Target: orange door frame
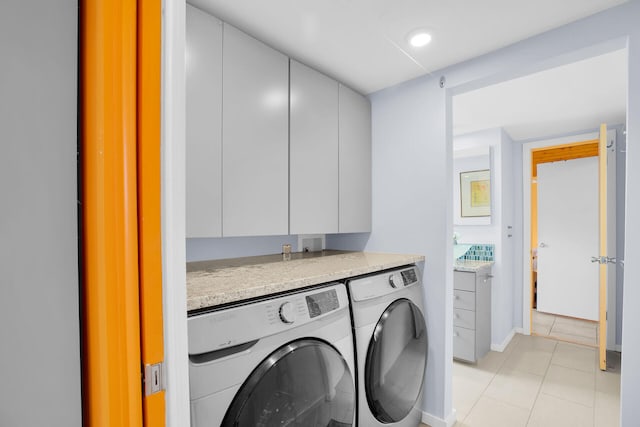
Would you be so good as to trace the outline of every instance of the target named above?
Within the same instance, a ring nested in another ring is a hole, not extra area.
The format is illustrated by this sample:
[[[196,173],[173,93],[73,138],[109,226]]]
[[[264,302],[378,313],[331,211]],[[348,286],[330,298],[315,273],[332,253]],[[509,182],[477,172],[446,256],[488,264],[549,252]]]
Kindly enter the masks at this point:
[[[162,286],[161,204],[161,18],[161,0],[138,0],[138,47],[137,51],[138,71],[137,75],[138,149],[138,207],[140,286],[141,346],[143,366],[161,363],[164,359]],[[143,398],[144,426],[161,427],[165,425],[165,392],[161,391]]]
[[[83,402],[85,424],[93,427],[121,425],[131,427],[146,425],[164,426],[164,392],[143,399],[142,365],[162,362],[163,356],[160,219],[160,2],[139,0],[139,4],[125,0],[83,0],[80,7],[81,27],[81,166],[83,306]]]

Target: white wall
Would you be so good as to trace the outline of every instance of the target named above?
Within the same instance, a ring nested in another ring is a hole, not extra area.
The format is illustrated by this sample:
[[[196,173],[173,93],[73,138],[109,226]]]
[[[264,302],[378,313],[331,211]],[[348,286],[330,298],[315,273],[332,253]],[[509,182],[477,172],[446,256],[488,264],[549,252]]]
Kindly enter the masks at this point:
[[[77,121],[78,2],[74,0],[2,0],[0,4],[0,156],[0,308],[0,426],[39,426],[68,427],[82,425],[81,392],[79,282],[78,260]]]
[[[294,253],[298,251],[298,235],[286,235],[282,236],[265,236],[243,237],[213,238],[192,238],[186,239],[186,262],[196,261],[264,255],[281,253],[283,244],[290,244]]]
[[[439,87],[439,77],[415,80],[396,87],[378,92],[372,96],[373,174],[373,228],[365,249],[370,251],[415,253],[425,255],[424,277],[426,321],[429,340],[429,349],[423,403],[423,410],[436,419],[443,419],[451,415],[452,341],[452,248],[452,153],[447,134],[446,117],[451,105],[446,101],[445,90]]]
[[[640,246],[636,243],[640,241],[640,187],[640,26],[636,24],[640,15],[640,2],[634,1],[628,5],[626,19],[621,16],[617,23],[624,22],[631,35],[628,42],[629,64],[628,77],[629,75],[627,114],[626,200],[625,247],[624,281],[626,285],[624,291],[622,333],[622,344],[623,348],[622,359],[621,401],[621,426],[635,426],[640,418],[640,408],[637,398],[640,394],[640,335],[637,331],[637,327],[640,323],[640,285]]]
[[[628,41],[629,63],[629,78],[627,166],[627,218],[640,218],[640,150],[633,149],[640,142],[640,27],[637,23],[640,12],[640,1],[636,0],[441,71],[371,95],[373,112],[374,202],[373,207],[374,225],[367,250],[392,250],[424,253],[427,258],[425,272],[427,320],[432,346],[428,368],[424,410],[437,417],[448,418],[451,412],[451,297],[452,281],[450,256],[451,250],[451,210],[450,95],[463,92],[624,47]],[[640,335],[634,333],[634,325],[640,324],[640,312],[634,308],[640,303],[640,287],[627,286],[624,300],[622,376],[622,426],[633,426],[640,417],[640,408],[635,401],[640,391]],[[626,244],[625,283],[640,283],[640,247]],[[640,224],[627,221],[627,242],[640,240]],[[448,91],[437,92],[437,77],[446,75]]]
[[[499,349],[504,349],[514,330],[515,326],[513,322],[514,312],[514,289],[517,285],[514,274],[514,253],[516,252],[515,241],[517,235],[522,233],[521,229],[514,229],[514,218],[515,210],[514,206],[515,192],[513,173],[513,142],[507,134],[501,129],[500,135],[499,156],[500,167],[497,168],[501,175],[500,181],[501,185],[501,220],[499,233],[501,250],[499,254],[501,263],[500,270],[500,287],[493,286],[492,292],[498,293],[496,297],[492,297],[493,307],[493,343],[497,345]]]
[[[454,230],[460,235],[459,243],[489,243],[495,245],[492,287],[492,349],[502,350],[508,342],[514,329],[514,288],[516,287],[514,279],[514,237],[517,231],[514,227],[514,213],[513,204],[514,196],[513,173],[513,142],[503,129],[495,128],[457,136],[453,140],[454,147],[476,148],[481,147],[491,147],[491,197],[492,211],[490,225],[454,225]],[[454,194],[454,209],[459,208],[457,180],[459,172],[473,166],[470,162],[478,159],[473,157],[455,159],[453,168]]]
[[[616,130],[617,134],[616,143],[616,210],[616,240],[616,256],[618,260],[624,260],[625,234],[625,208],[626,186],[625,178],[626,174],[626,136],[622,127],[618,126]],[[616,269],[616,346],[621,346],[622,342],[623,295],[624,281],[624,268],[622,263],[617,262]]]
[[[522,302],[523,298],[522,293],[523,288],[521,279],[523,276],[523,260],[521,247],[523,247],[523,196],[522,191],[517,190],[522,188],[522,145],[518,143],[514,143],[511,148],[512,150],[511,163],[513,180],[512,178],[512,184],[514,188],[513,195],[514,195],[513,202],[514,213],[513,224],[513,257],[512,261],[514,282],[513,293],[513,303],[512,323],[515,329],[522,329],[523,325],[522,310]]]

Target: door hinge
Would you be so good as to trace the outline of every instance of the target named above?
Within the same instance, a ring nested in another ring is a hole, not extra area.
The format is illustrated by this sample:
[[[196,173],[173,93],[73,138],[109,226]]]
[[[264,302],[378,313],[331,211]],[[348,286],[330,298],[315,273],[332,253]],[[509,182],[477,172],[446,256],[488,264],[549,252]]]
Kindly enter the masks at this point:
[[[164,374],[164,362],[153,364],[148,364],[144,366],[143,380],[144,388],[144,395],[147,396],[157,393],[165,389]]]
[[[609,257],[601,256],[599,257],[591,257],[591,262],[593,263],[606,264],[610,263],[612,264],[616,264],[616,258],[612,257]]]

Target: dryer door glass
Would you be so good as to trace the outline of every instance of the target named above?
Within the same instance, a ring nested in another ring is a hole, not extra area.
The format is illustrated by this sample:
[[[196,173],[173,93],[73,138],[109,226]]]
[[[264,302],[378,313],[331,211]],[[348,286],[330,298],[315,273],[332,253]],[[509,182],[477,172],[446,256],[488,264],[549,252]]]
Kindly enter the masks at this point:
[[[428,344],[424,318],[419,308],[408,299],[398,299],[388,306],[378,321],[368,348],[365,365],[365,384],[367,400],[372,413],[380,421],[384,423],[398,422],[406,417],[414,407],[422,388],[427,357]]]
[[[221,426],[275,426],[321,426],[334,427],[351,426],[354,422],[355,394],[353,377],[345,360],[333,347],[322,341],[309,339],[295,341],[280,348],[266,358],[253,372],[240,389],[230,406]]]

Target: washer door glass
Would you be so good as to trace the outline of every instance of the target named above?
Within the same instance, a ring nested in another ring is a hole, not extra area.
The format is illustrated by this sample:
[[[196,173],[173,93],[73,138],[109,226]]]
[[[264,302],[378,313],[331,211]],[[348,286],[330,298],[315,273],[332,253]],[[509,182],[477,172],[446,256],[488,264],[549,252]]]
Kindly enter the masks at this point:
[[[428,343],[424,318],[418,307],[407,299],[398,299],[387,307],[377,324],[369,344],[365,365],[365,384],[367,400],[372,413],[378,420],[384,423],[398,422],[406,417],[412,410],[420,394],[422,388],[427,358]]]
[[[344,427],[353,425],[355,401],[354,381],[345,360],[333,347],[322,341],[309,339],[295,341],[280,348],[267,357],[253,372],[240,389],[231,404],[222,423],[222,427],[231,426],[250,427],[277,426],[311,426]]]

